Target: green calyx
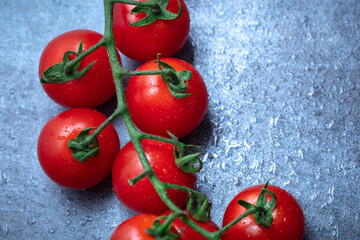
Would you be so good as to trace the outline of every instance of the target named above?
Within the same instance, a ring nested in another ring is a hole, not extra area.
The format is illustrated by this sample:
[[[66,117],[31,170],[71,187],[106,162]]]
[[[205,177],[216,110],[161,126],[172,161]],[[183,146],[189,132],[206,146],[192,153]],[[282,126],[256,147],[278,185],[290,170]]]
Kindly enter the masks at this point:
[[[170,92],[172,96],[178,99],[179,99],[191,96],[193,94],[186,94],[187,88],[187,82],[191,79],[192,75],[192,72],[188,70],[185,70],[178,72],[171,66],[168,64],[160,60],[159,55],[157,56],[158,60],[154,62],[158,63],[158,66],[159,70],[167,70],[165,74],[161,74],[161,77],[163,80],[167,85]]]
[[[181,235],[183,231],[183,230],[178,234],[176,234],[170,231],[171,230],[172,222],[178,217],[182,215],[185,215],[185,213],[181,213],[177,214],[173,213],[168,216],[161,216],[156,219],[153,223],[153,225],[151,229],[147,229],[144,231],[148,234],[152,236],[157,240],[173,240],[178,239]],[[160,221],[162,220],[166,220],[161,225]]]
[[[63,83],[72,80],[78,79],[85,75],[92,67],[95,64],[96,60],[91,63],[79,72],[78,69],[80,65],[80,61],[71,68],[67,68],[67,64],[71,61],[69,57],[70,55],[75,54],[78,56],[82,53],[82,45],[83,47],[82,40],[79,45],[78,52],[70,51],[65,52],[64,56],[63,57],[63,61],[52,66],[44,71],[40,80],[41,84],[48,83]]]
[[[208,201],[208,198],[204,195],[199,193],[193,192],[189,192],[188,195],[188,200],[187,204],[186,209],[192,217],[194,219],[199,222],[206,222],[210,219],[211,215],[210,216],[211,207],[212,203]]]
[[[196,153],[188,155],[188,150],[192,149],[196,149],[200,147],[198,146],[182,144],[178,147],[174,146],[174,151],[175,163],[178,168],[185,172],[190,173],[194,173],[199,172],[202,168],[203,163],[199,157],[202,153]],[[178,141],[178,138],[174,135],[168,131],[169,136],[175,141]]]
[[[131,25],[136,27],[149,25],[150,24],[154,22],[158,19],[167,20],[173,20],[179,18],[182,12],[182,7],[180,1],[178,0],[179,8],[179,12],[177,13],[173,13],[167,10],[166,9],[169,3],[169,0],[149,0],[147,5],[141,5],[141,3],[139,3],[136,7],[131,10],[131,14],[146,13],[146,17],[138,21],[133,23],[128,23]]]
[[[72,151],[72,155],[77,161],[82,162],[83,162],[90,157],[94,157],[98,155],[100,151],[100,149],[97,137],[91,138],[90,139],[89,133],[92,129],[96,129],[94,128],[87,128],[83,130],[82,130],[75,139],[73,139],[69,140],[68,144],[68,148]]]
[[[275,207],[276,203],[276,195],[272,192],[267,189],[267,188],[269,181],[265,184],[265,185],[260,194],[257,200],[256,205],[251,204],[243,200],[238,200],[238,203],[249,211],[255,210],[254,217],[254,218],[258,224],[267,228],[269,228],[271,225],[273,217],[272,218],[272,213]],[[266,196],[267,192],[272,198],[272,200],[268,202],[266,200]]]

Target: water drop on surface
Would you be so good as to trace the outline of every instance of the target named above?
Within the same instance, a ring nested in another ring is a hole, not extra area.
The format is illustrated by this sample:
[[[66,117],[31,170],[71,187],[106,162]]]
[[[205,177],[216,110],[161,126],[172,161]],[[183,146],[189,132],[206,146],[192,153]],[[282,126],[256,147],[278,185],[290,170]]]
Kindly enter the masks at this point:
[[[30,225],[34,225],[36,223],[36,219],[32,217],[28,219],[27,218],[27,223]]]
[[[49,234],[54,234],[55,233],[55,229],[54,228],[50,228],[48,231]]]
[[[2,171],[2,178],[3,182],[2,180],[3,183],[8,183],[9,181],[7,176],[4,171],[3,173]]]
[[[7,237],[9,233],[9,228],[7,224],[6,223],[2,223],[1,226],[0,236]]]
[[[82,225],[80,226],[85,226],[87,222],[91,222],[92,221],[92,217],[84,217],[86,218],[82,219],[80,224]]]

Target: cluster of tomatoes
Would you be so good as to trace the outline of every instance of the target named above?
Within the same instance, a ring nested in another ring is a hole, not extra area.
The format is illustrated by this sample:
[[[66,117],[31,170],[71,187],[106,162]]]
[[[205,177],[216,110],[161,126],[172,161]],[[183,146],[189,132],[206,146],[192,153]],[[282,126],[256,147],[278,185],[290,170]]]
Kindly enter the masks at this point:
[[[142,173],[143,169],[135,149],[131,142],[127,144],[120,150],[119,136],[111,123],[105,127],[97,138],[100,151],[96,156],[89,157],[85,162],[77,161],[68,146],[69,140],[74,139],[85,129],[90,129],[89,134],[107,119],[105,115],[93,109],[103,104],[115,94],[115,86],[110,64],[105,46],[102,46],[83,59],[78,67],[79,71],[95,61],[95,63],[85,75],[77,79],[61,83],[43,83],[42,86],[49,97],[57,103],[70,109],[52,118],[43,128],[38,139],[38,159],[45,173],[55,182],[61,186],[76,189],[89,188],[99,183],[111,173],[114,191],[119,200],[130,209],[141,214],[125,221],[114,232],[111,239],[127,239],[138,240],[155,238],[145,233],[145,229],[151,228],[154,221],[159,215],[169,215],[168,208],[161,200],[149,180],[144,178],[131,187],[128,181]],[[168,137],[168,131],[180,138],[192,132],[200,123],[207,111],[208,97],[205,84],[201,76],[190,64],[175,58],[163,58],[159,59],[174,68],[177,72],[185,70],[191,71],[192,76],[186,83],[188,97],[177,99],[170,94],[168,87],[160,75],[147,75],[131,77],[126,89],[126,101],[132,121],[142,132]],[[146,17],[145,13],[131,14],[134,6],[118,3],[114,4],[113,27],[116,47],[125,55],[135,60],[146,61],[137,71],[158,70],[159,63],[154,60],[159,53],[165,57],[170,57],[180,51],[188,36],[190,25],[189,13],[183,0],[169,0],[167,11],[178,13],[180,3],[183,9],[180,17],[172,20],[157,20],[149,25],[138,27],[129,25]],[[221,239],[302,239],[304,232],[304,218],[300,207],[294,198],[287,192],[277,187],[269,186],[268,189],[276,194],[277,203],[273,212],[273,219],[271,227],[267,228],[257,224],[253,216],[246,217],[224,234]],[[146,156],[157,177],[162,181],[191,188],[195,187],[196,175],[181,170],[175,165],[174,146],[168,143],[151,140],[142,140],[142,145]],[[63,60],[65,51],[77,52],[82,43],[82,52],[90,48],[103,38],[101,34],[88,30],[75,30],[63,34],[55,38],[46,46],[41,57],[39,69],[40,78],[47,69]],[[236,202],[239,198],[255,205],[257,198],[262,190],[262,186],[255,186],[245,190],[235,197],[226,210],[223,223],[224,226],[245,212],[247,210]],[[177,218],[172,224],[172,232],[182,233],[179,239],[206,239]],[[167,192],[170,199],[179,207],[184,206],[187,200],[187,193],[170,188]],[[213,233],[220,229],[210,220],[204,223],[196,223],[201,227]],[[69,54],[70,60],[76,58],[76,54]],[[273,197],[267,196],[268,202]]]

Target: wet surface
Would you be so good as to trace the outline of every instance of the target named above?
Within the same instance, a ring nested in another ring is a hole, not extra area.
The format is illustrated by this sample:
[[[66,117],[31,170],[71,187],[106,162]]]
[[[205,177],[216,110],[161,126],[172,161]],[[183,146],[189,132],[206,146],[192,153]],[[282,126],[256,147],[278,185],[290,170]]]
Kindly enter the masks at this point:
[[[249,1],[186,0],[192,19],[190,37],[179,57],[192,63],[202,75],[207,85],[210,98],[208,113],[199,128],[183,141],[202,146],[204,168],[198,176],[197,188],[205,192],[213,203],[212,218],[219,226],[227,204],[241,189],[273,179],[271,183],[280,186],[293,194],[303,208],[307,225],[305,239],[357,239],[360,235],[358,206],[360,199],[360,153],[359,149],[360,85],[360,1]],[[43,48],[54,37],[71,29],[85,28],[102,32],[104,27],[102,1],[49,1],[1,0],[0,5],[0,56],[0,116],[2,137],[0,144],[0,239],[108,239],[117,225],[134,214],[119,203],[112,191],[110,178],[93,188],[82,192],[61,188],[46,177],[38,163],[36,152],[37,137],[43,125],[52,117],[65,110],[51,101],[42,90],[37,76],[38,62]],[[130,139],[120,119],[114,123],[119,133],[122,146]],[[99,109],[108,115],[115,106],[111,101]],[[125,66],[133,70],[139,63],[125,59]]]

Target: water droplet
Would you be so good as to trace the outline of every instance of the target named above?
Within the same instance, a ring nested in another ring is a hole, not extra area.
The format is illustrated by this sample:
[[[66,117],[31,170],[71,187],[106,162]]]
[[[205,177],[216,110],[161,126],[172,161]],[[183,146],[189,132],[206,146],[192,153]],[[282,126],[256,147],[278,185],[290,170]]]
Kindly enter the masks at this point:
[[[71,227],[70,230],[72,232],[76,231],[75,230],[75,227]]]
[[[6,174],[4,173],[6,172],[2,172],[2,182],[4,183],[8,183],[9,181],[9,180]]]
[[[1,226],[0,232],[0,236],[5,237],[7,237],[9,233],[9,228],[7,224],[6,223],[2,223]]]
[[[85,217],[85,218],[81,220],[81,226],[86,226],[84,225],[88,222],[91,222],[92,221],[92,217]]]
[[[27,223],[30,225],[32,225],[36,223],[36,219],[32,217],[28,219],[27,218]]]
[[[70,225],[71,224],[71,220],[69,219],[66,220],[66,225]]]
[[[315,90],[313,86],[311,86],[309,91],[308,95],[311,96],[314,94]]]
[[[49,234],[54,234],[55,233],[55,229],[54,228],[50,228],[48,231]]]
[[[10,94],[12,94],[12,96],[15,92],[15,89],[11,88],[10,90]]]
[[[332,125],[333,127],[334,122],[333,118],[327,125],[326,123],[326,128],[329,129],[331,129]]]

